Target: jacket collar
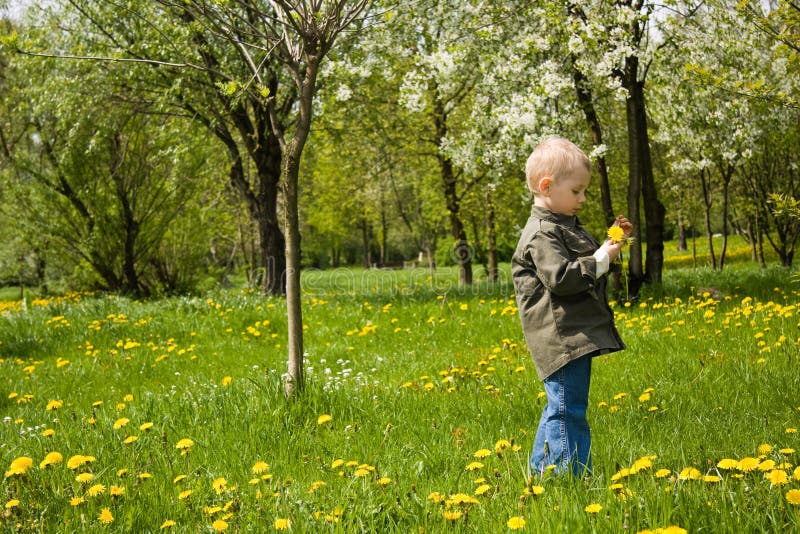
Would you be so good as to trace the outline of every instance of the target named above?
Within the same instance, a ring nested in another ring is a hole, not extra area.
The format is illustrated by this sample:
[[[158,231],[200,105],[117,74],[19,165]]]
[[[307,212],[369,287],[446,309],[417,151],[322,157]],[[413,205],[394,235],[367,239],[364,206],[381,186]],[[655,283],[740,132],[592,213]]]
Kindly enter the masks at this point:
[[[580,226],[581,224],[576,215],[570,215],[558,214],[541,207],[533,205],[531,211],[531,215],[537,218],[551,222],[560,225],[570,227]]]

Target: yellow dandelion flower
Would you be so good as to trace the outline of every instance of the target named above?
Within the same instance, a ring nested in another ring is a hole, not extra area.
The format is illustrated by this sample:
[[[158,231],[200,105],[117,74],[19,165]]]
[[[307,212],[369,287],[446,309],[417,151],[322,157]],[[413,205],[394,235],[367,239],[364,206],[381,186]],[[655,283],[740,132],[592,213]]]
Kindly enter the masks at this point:
[[[46,406],[46,410],[50,411],[58,409],[63,407],[63,401],[59,400],[50,400]]]
[[[87,483],[93,480],[94,480],[95,476],[91,473],[81,473],[76,477],[76,481],[80,482],[81,483]]]
[[[87,495],[91,497],[93,497],[99,495],[104,494],[106,490],[105,486],[102,484],[96,484],[92,486],[87,490]]]
[[[223,492],[227,489],[227,480],[222,477],[217,477],[212,483],[212,487],[218,495]]]
[[[226,387],[230,385],[232,382],[232,377],[228,376],[224,376],[222,380],[222,385]]]
[[[789,427],[790,428],[786,428],[785,432],[791,434],[797,433],[798,432],[797,428]]]
[[[95,461],[95,457],[91,456],[78,455],[74,455],[68,459],[67,463],[67,467],[72,470],[76,469],[84,464],[89,463]]]
[[[125,488],[116,485],[112,485],[109,489],[109,494],[113,497],[119,497],[124,495],[125,493]]]
[[[118,429],[123,427],[127,425],[130,421],[130,419],[128,418],[123,418],[125,417],[117,419],[114,423],[113,426],[114,429]]]
[[[151,422],[146,422],[139,426],[140,431],[147,431],[151,429],[153,427],[153,423]]]
[[[344,460],[340,459],[337,459],[332,462],[331,467],[332,469],[336,469],[340,467],[345,464]]]
[[[113,522],[114,518],[111,512],[108,508],[102,508],[98,518],[99,521],[104,524],[109,524]]]
[[[768,454],[773,451],[773,447],[769,444],[763,443],[758,446],[757,450],[760,455],[764,455]]]
[[[701,478],[701,474],[699,470],[695,468],[691,467],[687,467],[682,469],[678,476],[679,479],[684,480],[696,480]]]
[[[507,449],[511,448],[513,446],[512,445],[508,440],[504,439],[499,439],[495,444],[494,448],[496,453],[500,454],[501,453]]]
[[[44,459],[40,462],[39,467],[43,469],[51,465],[57,464],[63,462],[63,456],[58,452],[53,451],[47,454]]]
[[[9,470],[5,472],[5,478],[15,475],[22,475],[26,473],[29,468],[33,465],[33,461],[30,457],[22,456],[17,458],[12,461],[9,467]]]
[[[445,519],[451,521],[455,521],[459,519],[463,516],[463,512],[461,511],[455,510],[457,511],[443,511],[442,514]]]
[[[489,491],[491,488],[491,486],[487,484],[482,484],[476,488],[474,494],[478,496],[482,495]]]
[[[53,429],[47,429],[43,431],[42,434],[45,437],[51,437],[55,435],[55,430]]]
[[[537,496],[542,494],[545,492],[545,488],[543,486],[536,485],[532,486],[531,486],[530,490],[533,495]]]
[[[190,496],[193,492],[194,491],[190,489],[186,489],[188,490],[181,491],[178,496],[178,499],[183,500]]]
[[[800,466],[798,466],[793,472],[792,478],[796,480],[800,480]]]
[[[658,469],[660,470],[656,471],[655,476],[657,478],[663,478],[668,476],[671,475],[671,470],[667,469]]]
[[[437,504],[440,503],[445,500],[445,496],[439,492],[431,492],[427,497],[427,499],[432,501]]]
[[[584,508],[584,511],[591,514],[595,514],[601,511],[603,507],[599,504],[597,503],[593,503],[588,505]]]
[[[794,454],[795,450],[796,449],[790,448],[783,448],[779,450],[780,453],[784,455],[789,455]]]
[[[217,519],[219,520],[215,520],[212,524],[212,528],[217,532],[221,532],[225,531],[228,527],[228,523],[221,519]]]
[[[80,497],[74,497],[70,499],[70,505],[74,507],[79,505],[85,503],[85,498],[78,496]]]
[[[371,472],[367,469],[363,468],[359,468],[354,472],[354,476],[357,477],[364,477],[366,476]]]
[[[473,456],[480,459],[485,458],[491,455],[492,454],[490,450],[485,448],[479,450],[475,452]]]
[[[331,421],[332,421],[333,417],[331,415],[327,414],[323,414],[318,417],[317,422],[318,425],[322,425]]]
[[[730,459],[726,458],[721,460],[716,464],[718,468],[725,470],[729,470],[734,469],[738,467],[739,463],[736,459]]]
[[[704,475],[701,479],[705,482],[712,483],[718,482],[722,479],[718,476],[714,475]]]
[[[775,469],[765,474],[765,478],[769,480],[772,486],[781,486],[786,484],[789,482],[789,478],[786,472],[778,469]]]
[[[774,460],[769,459],[763,461],[758,465],[758,469],[763,472],[766,472],[771,470],[774,469],[774,468],[776,464]]]
[[[612,226],[608,229],[607,234],[608,238],[610,239],[615,243],[623,242],[622,241],[624,238],[624,230],[619,226]]]
[[[741,459],[736,467],[740,471],[747,472],[751,471],[755,469],[759,466],[760,462],[757,458],[747,457]]]
[[[472,471],[483,468],[484,464],[480,462],[474,461],[468,464],[465,469],[466,470]]]
[[[392,479],[388,477],[382,477],[377,481],[379,485],[384,486],[390,484],[392,481]]]
[[[175,448],[180,449],[182,455],[188,454],[188,453],[194,445],[194,441],[188,438],[182,438],[176,443]]]
[[[521,529],[525,527],[525,521],[523,517],[519,516],[515,516],[508,519],[507,524],[507,528],[511,530],[517,530]]]
[[[119,478],[121,478],[127,475],[128,471],[128,469],[126,468],[122,468],[117,471],[116,476]]]
[[[152,474],[151,474],[147,472],[143,472],[139,474],[138,477],[141,480],[145,480],[151,478],[152,478]]]
[[[167,519],[169,520],[166,520],[161,524],[160,529],[166,529],[175,526],[175,521],[171,520]]]
[[[275,530],[287,530],[291,526],[291,522],[289,519],[285,518],[277,518],[274,522],[273,526]]]
[[[181,481],[188,477],[187,476],[187,475],[182,474],[177,476],[173,479],[173,484],[176,484]]]
[[[133,443],[138,440],[138,436],[134,435],[130,435],[125,438],[123,442],[125,443],[123,444],[129,444]]]
[[[796,489],[793,489],[788,491],[785,495],[786,500],[791,504],[796,505],[800,505],[800,490]]]
[[[5,503],[4,507],[6,510],[10,510],[19,506],[20,502],[18,499],[11,499]]]
[[[269,470],[269,466],[266,462],[262,461],[257,461],[253,466],[251,471],[255,474],[260,474]]]

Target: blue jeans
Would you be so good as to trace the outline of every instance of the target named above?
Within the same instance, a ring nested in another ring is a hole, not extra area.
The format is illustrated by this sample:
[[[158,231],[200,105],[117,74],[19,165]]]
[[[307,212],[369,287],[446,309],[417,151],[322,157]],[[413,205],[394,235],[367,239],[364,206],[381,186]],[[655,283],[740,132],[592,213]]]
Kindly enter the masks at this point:
[[[547,398],[547,404],[543,410],[537,431],[530,461],[531,474],[542,476],[549,465],[554,465],[556,473],[569,472],[577,476],[587,475],[591,473],[591,460],[590,451],[591,441],[589,425],[586,416],[588,405],[592,355],[586,355],[570,362],[545,379],[544,386]]]

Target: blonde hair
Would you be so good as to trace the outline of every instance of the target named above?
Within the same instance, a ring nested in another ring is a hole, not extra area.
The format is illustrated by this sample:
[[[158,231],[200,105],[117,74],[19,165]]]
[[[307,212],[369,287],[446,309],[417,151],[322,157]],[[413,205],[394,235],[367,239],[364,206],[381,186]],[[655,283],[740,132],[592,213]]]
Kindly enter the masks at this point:
[[[579,147],[567,139],[556,136],[551,136],[543,140],[533,151],[527,160],[525,168],[526,179],[528,187],[534,195],[540,194],[538,183],[544,177],[549,177],[555,182],[582,167],[589,172],[591,171],[590,160]]]

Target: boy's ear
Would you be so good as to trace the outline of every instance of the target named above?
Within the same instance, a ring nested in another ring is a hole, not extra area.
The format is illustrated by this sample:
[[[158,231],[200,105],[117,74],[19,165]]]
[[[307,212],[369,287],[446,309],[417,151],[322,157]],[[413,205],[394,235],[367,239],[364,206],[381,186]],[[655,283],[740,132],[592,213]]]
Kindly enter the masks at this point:
[[[542,193],[546,193],[549,191],[550,185],[552,182],[552,178],[548,176],[544,176],[539,180],[538,187],[540,192]]]

